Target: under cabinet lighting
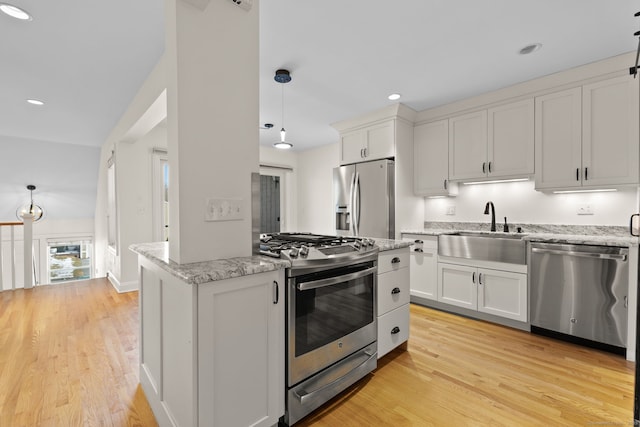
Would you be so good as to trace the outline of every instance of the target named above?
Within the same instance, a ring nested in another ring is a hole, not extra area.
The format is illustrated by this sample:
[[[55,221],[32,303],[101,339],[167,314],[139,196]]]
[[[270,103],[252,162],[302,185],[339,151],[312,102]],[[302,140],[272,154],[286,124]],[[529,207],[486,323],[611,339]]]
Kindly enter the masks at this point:
[[[513,179],[497,180],[483,181],[465,182],[462,184],[467,185],[475,185],[484,184],[499,183],[514,182],[518,182],[527,181],[530,179],[526,178],[519,178],[517,179]]]
[[[20,20],[32,20],[31,15],[24,10],[20,8],[10,4],[4,3],[0,3],[0,10],[7,15]]]
[[[441,195],[439,196],[427,196],[427,198],[432,199],[438,199],[447,197],[448,196]]]
[[[603,192],[615,192],[618,190],[616,189],[590,189],[588,190],[571,190],[553,191],[554,194],[563,194],[578,193],[582,193]]]

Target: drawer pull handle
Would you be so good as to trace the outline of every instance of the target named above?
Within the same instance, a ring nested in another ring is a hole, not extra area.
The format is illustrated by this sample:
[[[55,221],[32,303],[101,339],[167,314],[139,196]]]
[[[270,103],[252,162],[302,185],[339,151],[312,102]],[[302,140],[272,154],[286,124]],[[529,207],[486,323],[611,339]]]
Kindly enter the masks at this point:
[[[419,244],[423,244],[423,241],[421,240],[415,240],[414,243]]]
[[[395,287],[391,292],[392,296],[394,294],[399,294],[401,292],[399,288],[397,287]]]
[[[414,251],[419,253],[423,253],[423,249],[419,248],[415,248]]]
[[[476,284],[474,283],[476,283],[475,278],[476,274],[474,271],[472,274],[472,283]]]
[[[400,328],[396,326],[397,327],[394,327],[391,331],[391,333],[392,335],[397,334],[400,332]]]
[[[399,257],[395,257],[391,260],[391,264],[395,264],[400,263],[400,259]]]

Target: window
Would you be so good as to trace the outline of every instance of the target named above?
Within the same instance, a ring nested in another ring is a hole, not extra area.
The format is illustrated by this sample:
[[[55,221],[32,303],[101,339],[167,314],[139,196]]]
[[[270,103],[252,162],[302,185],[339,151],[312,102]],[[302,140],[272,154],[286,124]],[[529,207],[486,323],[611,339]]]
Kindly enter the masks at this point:
[[[86,280],[92,278],[92,240],[88,238],[63,241],[48,241],[48,274],[49,282],[53,284],[63,282],[75,280]]]

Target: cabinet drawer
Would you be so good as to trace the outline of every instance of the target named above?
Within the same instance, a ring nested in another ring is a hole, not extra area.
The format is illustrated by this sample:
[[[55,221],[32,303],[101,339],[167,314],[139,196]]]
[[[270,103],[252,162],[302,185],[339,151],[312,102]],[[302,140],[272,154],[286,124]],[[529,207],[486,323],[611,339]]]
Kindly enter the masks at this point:
[[[404,248],[396,250],[382,252],[379,254],[378,263],[378,272],[379,274],[401,269],[409,266],[409,252],[408,248]]]
[[[382,357],[397,346],[408,340],[409,336],[409,304],[406,304],[386,314],[378,317],[378,359]]]
[[[401,269],[381,274],[378,275],[377,290],[377,300],[378,316],[382,315],[396,308],[408,303],[410,298],[410,272],[409,268],[401,268]]]

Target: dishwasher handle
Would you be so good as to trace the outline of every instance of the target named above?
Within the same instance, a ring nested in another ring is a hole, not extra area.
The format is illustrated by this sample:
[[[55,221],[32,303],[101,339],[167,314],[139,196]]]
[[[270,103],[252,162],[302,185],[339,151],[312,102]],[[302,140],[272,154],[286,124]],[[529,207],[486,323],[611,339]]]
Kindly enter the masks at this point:
[[[577,251],[565,250],[560,250],[540,248],[532,248],[532,253],[543,253],[547,254],[560,255],[580,257],[590,258],[605,259],[609,259],[616,260],[627,261],[627,254],[617,254],[595,253]]]

